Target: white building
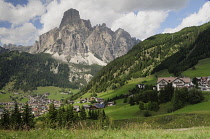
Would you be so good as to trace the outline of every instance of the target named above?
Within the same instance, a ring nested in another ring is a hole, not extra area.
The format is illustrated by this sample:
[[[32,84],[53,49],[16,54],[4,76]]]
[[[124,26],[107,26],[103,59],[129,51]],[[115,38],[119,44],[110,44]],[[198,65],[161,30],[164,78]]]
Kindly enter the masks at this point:
[[[172,83],[172,86],[175,88],[181,88],[185,87],[189,88],[189,87],[193,86],[193,85],[190,78],[186,78],[172,77],[160,77],[162,78],[158,78],[157,85],[157,90],[160,91],[161,89],[165,89],[163,88],[170,83]]]

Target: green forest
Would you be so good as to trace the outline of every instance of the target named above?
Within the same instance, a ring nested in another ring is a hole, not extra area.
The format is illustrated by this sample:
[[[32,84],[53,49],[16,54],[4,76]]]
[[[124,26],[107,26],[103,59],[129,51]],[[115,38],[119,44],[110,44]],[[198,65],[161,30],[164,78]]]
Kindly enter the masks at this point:
[[[13,89],[16,90],[20,90],[18,89],[25,91],[36,89],[36,87],[43,86],[52,86],[61,87],[78,88],[77,84],[71,83],[70,83],[68,78],[69,72],[69,68],[67,64],[64,64],[57,61],[53,59],[50,55],[42,53],[33,55],[25,52],[21,53],[17,51],[12,51],[10,52],[6,52],[0,55],[0,76],[1,80],[0,85],[0,89],[2,89],[6,84],[10,82],[14,82],[14,86]],[[56,72],[52,69],[57,69],[57,71]]]

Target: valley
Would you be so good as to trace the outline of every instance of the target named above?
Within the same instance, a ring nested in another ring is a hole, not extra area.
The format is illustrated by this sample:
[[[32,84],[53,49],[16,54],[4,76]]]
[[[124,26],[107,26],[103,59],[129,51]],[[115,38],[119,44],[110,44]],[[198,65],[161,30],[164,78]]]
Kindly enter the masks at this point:
[[[64,12],[60,24],[48,31],[39,35],[38,40],[31,46],[25,46],[7,43],[0,47],[0,138],[44,138],[136,138],[209,138],[210,118],[210,28],[210,22],[206,22],[202,25],[198,26],[190,26],[173,33],[162,33],[151,36],[140,41],[121,28],[115,30],[104,23],[100,24],[92,25],[89,19],[81,19],[80,12],[75,9],[71,8]]]

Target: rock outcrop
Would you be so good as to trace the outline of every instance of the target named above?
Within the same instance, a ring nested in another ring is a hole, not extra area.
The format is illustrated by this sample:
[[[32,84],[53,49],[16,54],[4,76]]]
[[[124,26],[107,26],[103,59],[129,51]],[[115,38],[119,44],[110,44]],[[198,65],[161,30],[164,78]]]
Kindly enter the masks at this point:
[[[104,24],[92,27],[90,21],[81,19],[78,11],[74,9],[70,9],[65,12],[60,25],[59,28],[55,28],[44,34],[39,37],[39,41],[36,42],[29,52],[34,53],[38,53],[43,52],[52,54],[52,56],[56,58],[69,63],[90,65],[95,64],[101,65],[103,66],[114,59],[127,53],[135,44],[139,43],[139,41],[131,37],[130,34],[122,29],[118,29],[117,31],[113,31]]]

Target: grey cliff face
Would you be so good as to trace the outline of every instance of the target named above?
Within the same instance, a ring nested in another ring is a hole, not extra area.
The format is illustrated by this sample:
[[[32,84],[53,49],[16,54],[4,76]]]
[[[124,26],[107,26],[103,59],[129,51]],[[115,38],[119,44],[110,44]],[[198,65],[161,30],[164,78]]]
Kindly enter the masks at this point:
[[[44,34],[39,37],[39,41],[36,42],[29,52],[34,53],[38,53],[43,52],[52,54],[56,58],[64,61],[69,63],[80,64],[93,65],[91,64],[105,65],[116,58],[125,54],[136,44],[140,41],[131,37],[130,34],[122,29],[118,29],[117,31],[113,31],[104,24],[92,27],[90,21],[81,19],[78,11],[74,9],[71,9],[65,12],[60,25],[59,28],[55,28]]]

